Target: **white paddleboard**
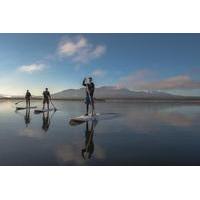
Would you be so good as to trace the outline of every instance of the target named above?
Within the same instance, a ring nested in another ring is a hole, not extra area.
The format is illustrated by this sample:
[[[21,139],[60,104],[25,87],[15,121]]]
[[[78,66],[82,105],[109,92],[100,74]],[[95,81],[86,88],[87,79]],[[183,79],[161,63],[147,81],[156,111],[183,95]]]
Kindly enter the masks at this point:
[[[72,121],[75,122],[84,122],[92,120],[98,120],[98,118],[100,115],[101,114],[97,113],[96,114],[92,116],[92,114],[79,116],[80,117],[75,117],[70,119],[71,123]]]
[[[55,110],[52,108],[50,109],[38,109],[33,111],[36,113],[42,113],[50,111],[51,111]]]
[[[30,107],[16,107],[16,110],[20,110],[29,109],[33,109],[37,108],[37,106],[34,106]]]

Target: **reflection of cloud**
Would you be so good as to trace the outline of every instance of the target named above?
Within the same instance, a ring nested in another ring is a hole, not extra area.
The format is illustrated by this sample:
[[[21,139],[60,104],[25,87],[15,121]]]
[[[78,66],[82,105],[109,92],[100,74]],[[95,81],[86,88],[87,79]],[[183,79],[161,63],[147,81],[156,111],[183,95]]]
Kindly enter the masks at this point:
[[[60,42],[58,49],[58,54],[62,57],[66,57],[71,58],[74,62],[81,63],[82,63],[98,58],[104,54],[106,50],[106,47],[103,45],[95,45],[89,42],[86,38],[82,36],[77,36],[71,37],[67,36],[69,37],[65,37],[65,39]]]
[[[148,70],[144,69],[145,70],[140,70],[134,73],[124,77],[122,77],[117,85],[120,88],[124,88],[122,87],[128,88],[134,90],[134,89],[143,90],[159,90],[178,89],[199,89],[200,87],[200,81],[196,81],[191,79],[192,78],[188,75],[179,75],[160,80],[158,80],[153,71]]]
[[[81,153],[81,149],[84,147],[80,144],[81,145],[73,144],[75,145],[66,144],[62,144],[64,145],[59,145],[56,151],[57,158],[63,162],[70,162],[74,163],[78,165],[81,165],[85,163],[85,160],[82,158]],[[103,149],[99,146],[95,144],[95,149],[91,159],[95,159],[93,158],[100,159],[104,159],[105,157],[105,153]]]
[[[82,158],[81,160],[80,147],[79,148],[71,145],[65,144],[66,145],[61,145],[57,148],[56,153],[57,156],[59,160],[63,161],[64,162],[73,162],[77,164],[83,164],[84,162],[84,161]]]
[[[18,68],[18,71],[27,73],[31,73],[30,74],[34,72],[43,71],[45,69],[45,65],[41,64],[33,64],[29,65],[24,65]]]
[[[198,123],[199,115],[198,115],[194,113],[189,115],[187,108],[185,112],[185,110],[181,110],[181,106],[174,105],[158,104],[159,105],[151,104],[134,104],[130,110],[126,110],[126,115],[120,121],[121,126],[126,128],[128,127],[133,131],[136,133],[143,133],[147,134],[160,133],[160,131],[163,131],[163,126],[175,127],[180,128],[189,128],[193,126]],[[176,109],[171,109],[174,108]]]
[[[31,137],[32,138],[36,138],[41,139],[39,138],[44,138],[45,135],[44,134],[41,130],[36,129],[35,131],[34,129],[27,127],[29,128],[26,128],[18,133],[20,134],[18,135],[22,136]]]
[[[106,156],[105,153],[104,149],[100,146],[99,145],[95,145],[95,148],[94,157],[101,160],[101,159],[105,159]]]
[[[193,119],[186,116],[186,115],[179,113],[157,113],[157,120],[161,120],[160,121],[172,126],[181,127],[189,127],[193,125]]]

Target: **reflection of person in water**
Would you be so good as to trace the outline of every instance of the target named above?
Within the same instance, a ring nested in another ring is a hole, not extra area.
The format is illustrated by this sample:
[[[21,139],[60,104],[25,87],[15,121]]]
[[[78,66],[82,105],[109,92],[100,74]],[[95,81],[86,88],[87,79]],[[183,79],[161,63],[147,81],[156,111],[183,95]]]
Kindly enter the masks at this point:
[[[94,143],[93,141],[94,129],[97,123],[97,121],[93,121],[92,120],[91,125],[89,128],[89,123],[87,120],[86,124],[85,137],[85,147],[86,148],[82,149],[82,156],[85,160],[86,159],[86,155],[88,155],[88,158],[89,160],[94,152]]]
[[[43,121],[42,128],[45,132],[47,132],[50,126],[51,122],[52,119],[55,113],[55,111],[51,113],[53,114],[50,115],[51,112],[49,111],[45,112],[43,112],[42,123]]]
[[[30,109],[26,109],[26,113],[24,117],[24,122],[25,120],[26,127],[28,127],[28,125],[30,122]]]
[[[42,117],[43,121],[42,129],[46,132],[48,131],[50,124],[49,111],[48,112],[44,112],[43,115],[43,119]]]

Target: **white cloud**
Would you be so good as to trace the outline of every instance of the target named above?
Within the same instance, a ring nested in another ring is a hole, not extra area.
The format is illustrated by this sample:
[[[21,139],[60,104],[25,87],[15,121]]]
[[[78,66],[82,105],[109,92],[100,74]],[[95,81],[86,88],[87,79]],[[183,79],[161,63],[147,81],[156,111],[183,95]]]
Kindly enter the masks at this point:
[[[76,36],[72,37],[67,37],[63,40],[60,43],[58,47],[58,55],[62,57],[67,57],[71,59],[75,62],[78,63],[84,63],[89,61],[100,57],[105,53],[106,49],[107,48],[103,45],[95,45],[88,41],[85,37],[81,36]]]
[[[132,90],[136,89],[140,89],[140,86],[145,84],[147,80],[150,80],[154,78],[154,73],[151,71],[147,69],[141,69],[143,70],[139,70],[134,73],[131,74],[127,76],[121,77],[121,78],[117,84],[117,87],[120,88],[125,88],[134,89]]]
[[[175,89],[196,89],[200,88],[200,81],[195,81],[191,79],[192,78],[187,75],[180,75],[172,77],[159,81],[157,81],[142,85],[141,84],[141,88],[150,89],[158,90]]]
[[[82,49],[82,48],[86,48],[88,45],[88,44],[87,40],[83,37],[78,37],[72,40],[69,38],[64,41],[61,42],[59,46],[59,54],[63,56],[72,56]]]
[[[31,73],[39,71],[43,71],[45,67],[45,65],[41,64],[32,64],[30,65],[24,65],[18,68],[18,71],[28,73],[32,74]]]
[[[97,69],[93,71],[92,74],[93,76],[97,77],[101,77],[105,76],[106,72],[106,71],[101,69]]]
[[[127,88],[133,90],[165,90],[184,89],[200,89],[200,81],[191,80],[193,79],[188,75],[179,75],[163,79],[159,79],[155,74],[153,71],[147,70],[139,70],[137,72],[121,78],[117,85],[118,88]]]

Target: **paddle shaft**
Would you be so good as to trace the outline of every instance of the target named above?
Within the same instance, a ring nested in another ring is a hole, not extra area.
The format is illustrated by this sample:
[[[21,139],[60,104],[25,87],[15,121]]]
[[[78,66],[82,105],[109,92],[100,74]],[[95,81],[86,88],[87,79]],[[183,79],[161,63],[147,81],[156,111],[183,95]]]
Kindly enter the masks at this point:
[[[16,105],[24,101],[20,101],[15,103]]]
[[[56,109],[56,108],[53,103],[51,99],[50,100],[51,103],[54,108],[55,111]]]

